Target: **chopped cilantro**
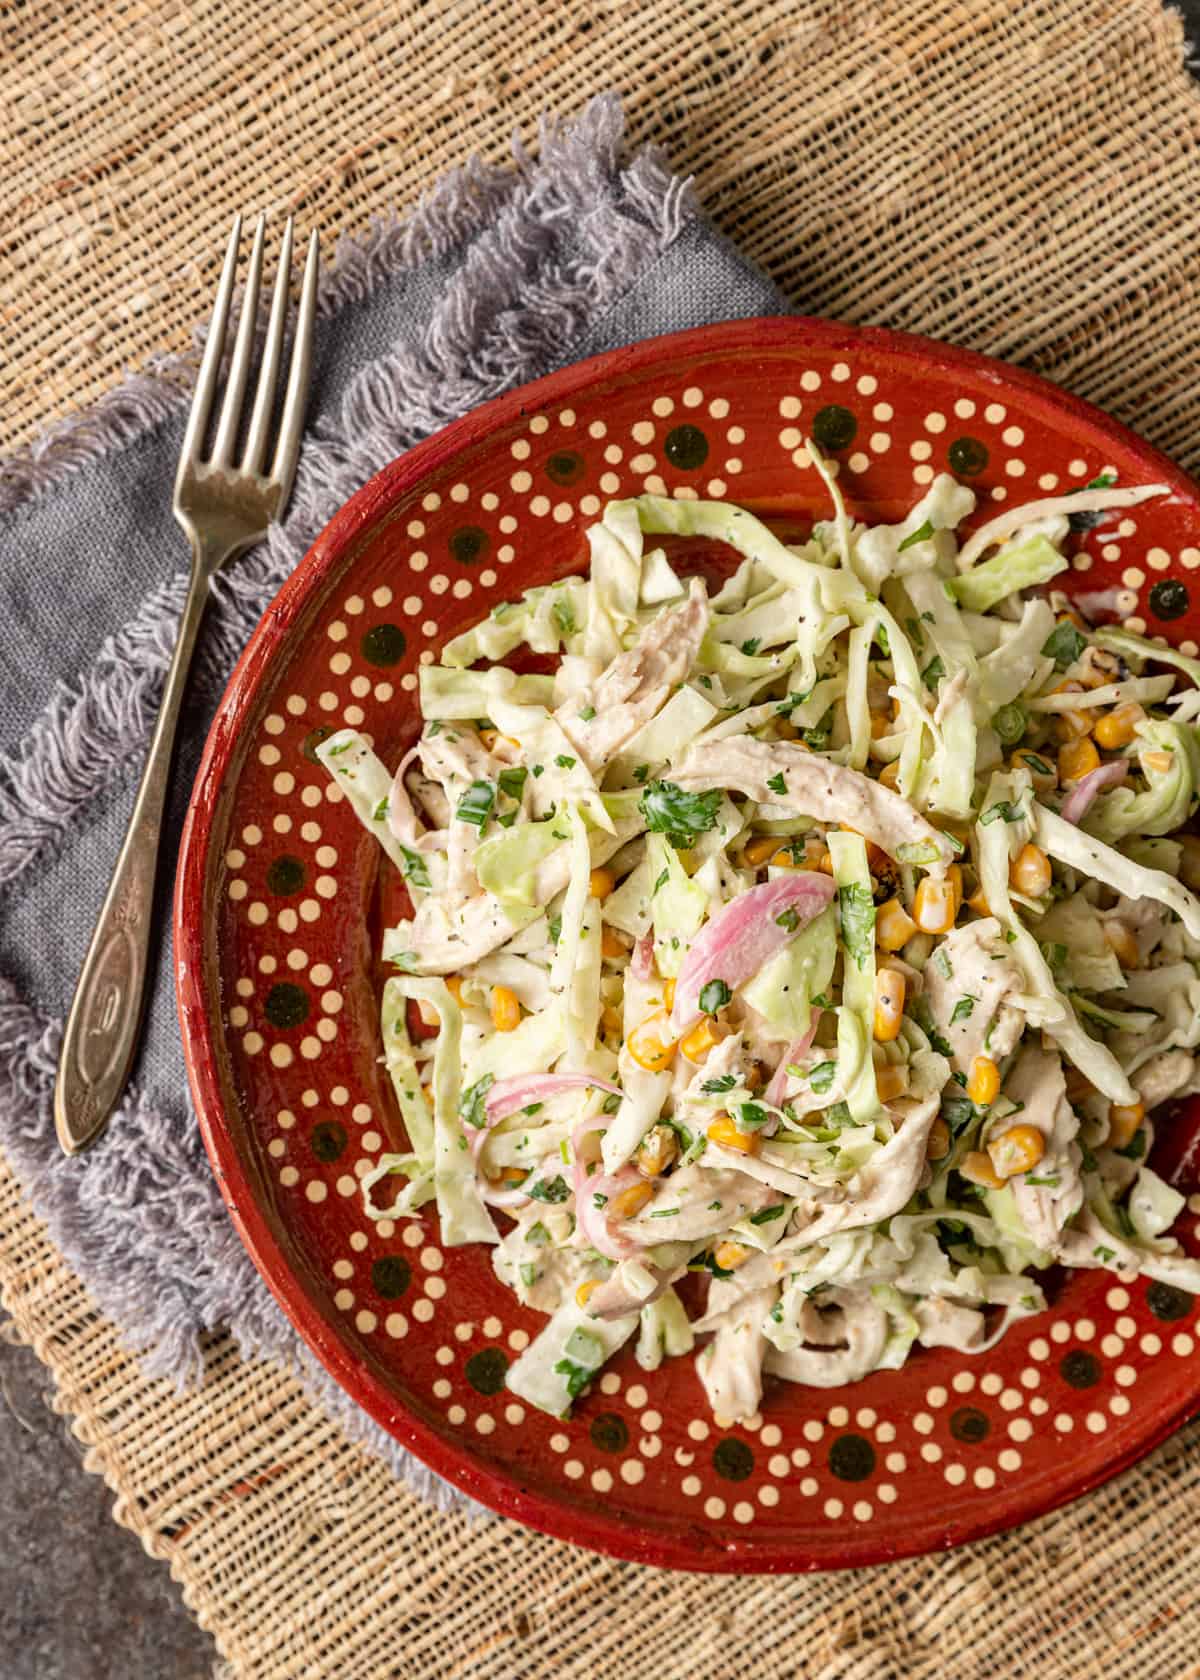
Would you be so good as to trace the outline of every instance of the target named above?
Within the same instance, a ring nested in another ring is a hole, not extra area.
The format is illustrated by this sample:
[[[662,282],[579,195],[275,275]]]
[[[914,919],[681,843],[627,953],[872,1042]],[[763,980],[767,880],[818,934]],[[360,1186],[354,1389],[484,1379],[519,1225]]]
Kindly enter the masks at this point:
[[[667,834],[674,844],[687,844],[688,837],[709,831],[715,827],[722,796],[720,790],[690,794],[669,781],[657,781],[647,786],[638,804],[650,832]]]
[[[465,1090],[461,1095],[458,1111],[460,1118],[466,1123],[476,1128],[482,1127],[486,1121],[486,1097],[494,1081],[494,1074],[488,1073]]]
[[[1068,619],[1058,624],[1041,649],[1043,656],[1053,658],[1057,670],[1062,671],[1077,661],[1087,646],[1087,639]]]
[[[556,627],[564,637],[574,633],[577,628],[575,618],[573,605],[570,599],[564,596],[556,600],[551,610],[551,616]]]
[[[523,767],[513,767],[501,771],[498,778],[499,787],[502,792],[515,799],[519,799],[522,795],[525,783],[528,776],[528,770]]]
[[[581,709],[577,715],[580,720],[586,722],[592,721],[596,715],[596,708],[590,704]]]
[[[567,1200],[569,1193],[567,1184],[560,1175],[548,1180],[540,1180],[529,1187],[526,1192],[532,1199],[547,1203],[558,1204]]]
[[[560,754],[555,757],[554,763],[557,767],[568,770],[574,767],[577,761],[575,757],[564,754]]]
[[[922,671],[921,675],[924,686],[932,692],[936,690],[938,682],[946,675],[944,663],[939,654],[935,656]]]
[[[704,1093],[714,1095],[722,1094],[733,1089],[737,1082],[735,1076],[731,1074],[716,1076],[703,1082],[700,1088]]]
[[[788,932],[795,932],[799,926],[799,913],[794,905],[788,907],[775,918],[776,924]]]
[[[400,849],[403,861],[402,870],[405,879],[426,890],[430,889],[431,884],[426,862],[420,854],[401,844]]]
[[[977,999],[970,994],[966,994],[956,1002],[950,1018],[950,1024],[954,1025],[971,1017]]]
[[[748,639],[741,644],[741,652],[747,656],[752,656],[756,654],[761,643],[761,638],[754,637]]]
[[[750,1215],[750,1223],[757,1225],[763,1225],[783,1215],[786,1210],[786,1204],[782,1203],[762,1209]]]

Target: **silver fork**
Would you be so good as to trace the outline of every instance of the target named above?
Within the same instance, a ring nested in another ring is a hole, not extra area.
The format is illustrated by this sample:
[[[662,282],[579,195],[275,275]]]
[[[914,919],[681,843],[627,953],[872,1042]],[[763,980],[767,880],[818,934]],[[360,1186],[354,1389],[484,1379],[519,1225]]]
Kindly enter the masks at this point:
[[[190,584],[156,722],[128,828],[76,988],[64,1036],[54,1095],[57,1136],[65,1153],[78,1153],[100,1135],[124,1091],[138,1044],[148,988],[148,965],[156,873],[173,746],[190,663],[214,574],[227,560],[259,542],[288,499],[297,461],[309,378],[318,263],[317,232],[309,242],[286,390],[269,472],[265,467],[283,344],[292,253],[292,220],[285,229],[260,370],[241,459],[233,463],[253,353],[263,251],[264,221],[260,219],[254,239],[226,389],[210,455],[203,455],[206,431],[213,410],[237,266],[242,219],[236,218],[230,239],[186,430],[174,489],[173,512],[192,545]]]

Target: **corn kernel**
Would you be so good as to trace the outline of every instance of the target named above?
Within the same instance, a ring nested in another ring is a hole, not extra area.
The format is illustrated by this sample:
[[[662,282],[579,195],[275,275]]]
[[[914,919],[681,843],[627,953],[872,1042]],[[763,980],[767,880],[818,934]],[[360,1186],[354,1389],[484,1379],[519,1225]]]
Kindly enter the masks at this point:
[[[653,1178],[660,1175],[678,1154],[678,1145],[675,1134],[671,1127],[663,1124],[656,1124],[645,1134],[635,1154],[635,1166],[644,1176]]]
[[[902,1020],[906,989],[906,984],[903,974],[887,969],[877,971],[875,983],[874,1018],[874,1038],[881,1043],[895,1040],[899,1034]]]
[[[521,1009],[516,995],[509,987],[498,985],[491,989],[491,1019],[496,1030],[500,1032],[511,1032],[519,1026],[521,1019]]]
[[[622,1011],[614,1006],[604,1006],[601,1016],[602,1025],[608,1033],[619,1037],[623,1030],[623,1018]]]
[[[888,899],[879,909],[876,918],[876,938],[879,945],[885,952],[897,952],[908,942],[918,930],[916,922],[909,916],[897,898]]]
[[[1045,852],[1032,843],[1027,843],[1010,866],[1010,880],[1015,889],[1029,898],[1040,898],[1049,890],[1052,878],[1050,862]]]
[[[1069,624],[1081,632],[1086,632],[1088,627],[1080,613],[1073,609],[1066,609],[1057,616],[1057,625]]]
[[[879,773],[878,779],[879,783],[893,791],[897,789],[900,770],[900,762],[898,758],[883,766]]]
[[[528,1175],[527,1169],[514,1164],[501,1167],[495,1174],[489,1175],[488,1182],[495,1187],[510,1187],[522,1183]]]
[[[1010,764],[1012,769],[1026,771],[1030,776],[1034,789],[1040,792],[1052,790],[1057,784],[1057,775],[1050,760],[1042,754],[1030,748],[1020,748],[1012,754]]]
[[[829,875],[833,875],[833,864],[831,854],[828,849],[823,849],[817,865],[818,871]]]
[[[650,1183],[640,1182],[630,1185],[615,1194],[608,1205],[611,1213],[621,1219],[632,1218],[648,1203],[654,1193]]]
[[[684,1035],[678,1046],[687,1060],[695,1063],[701,1062],[724,1035],[721,1028],[711,1019],[705,1018]]]
[[[435,1095],[432,1083],[427,1083],[421,1087],[424,1096],[426,1100],[430,1105],[434,1105],[435,1101]]]
[[[974,1151],[967,1154],[959,1164],[958,1170],[968,1181],[986,1188],[997,1189],[1003,1188],[1006,1181],[998,1175],[988,1154],[980,1151]]]
[[[743,1264],[749,1256],[750,1250],[746,1247],[733,1241],[727,1240],[720,1243],[714,1252],[714,1262],[720,1269],[728,1271],[735,1270]]]
[[[1099,767],[1101,762],[1098,750],[1093,741],[1085,735],[1061,746],[1057,756],[1057,765],[1059,777],[1064,784],[1077,781]]]
[[[462,994],[464,981],[462,976],[455,974],[445,976],[445,984],[451,995],[460,1006],[464,1003]]]
[[[999,1091],[1000,1081],[999,1069],[995,1061],[987,1056],[980,1055],[973,1058],[966,1088],[967,1094],[971,1101],[979,1107],[988,1106],[994,1101]]]
[[[1039,1163],[1045,1153],[1045,1137],[1035,1126],[1019,1123],[988,1142],[987,1151],[996,1173],[1004,1179],[1029,1171]]]
[[[946,869],[945,879],[954,896],[956,913],[963,903],[963,876],[961,866],[957,864],[952,864]]]
[[[788,719],[778,718],[775,721],[775,733],[777,739],[785,741],[797,741],[800,731]]]
[[[676,979],[667,977],[663,984],[663,1001],[665,1010],[669,1012],[673,1009],[676,990]]]
[[[749,841],[743,849],[743,861],[748,868],[759,869],[772,858],[779,845],[778,839],[772,836],[759,836]]]
[[[762,1142],[757,1132],[741,1132],[727,1113],[716,1117],[705,1130],[708,1139],[725,1148],[749,1155],[758,1155]]]
[[[934,1120],[928,1135],[926,1151],[927,1159],[937,1161],[944,1159],[950,1152],[952,1141],[948,1126],[939,1114]]]
[[[494,751],[496,745],[501,736],[496,728],[484,728],[479,731],[479,738],[483,746],[490,752]]]
[[[1079,677],[1085,688],[1094,688],[1111,684],[1119,679],[1120,662],[1117,655],[1109,651],[1090,645],[1085,651],[1078,663]]]
[[[790,844],[780,846],[775,842],[777,848],[769,860],[771,866],[775,868],[793,869],[797,867],[795,856]]]
[[[1136,724],[1146,716],[1144,709],[1136,703],[1129,703],[1118,706],[1097,721],[1093,731],[1094,738],[1105,750],[1117,750],[1130,744],[1134,738]]]
[[[1167,751],[1159,751],[1155,750],[1142,755],[1141,762],[1144,769],[1157,774],[1169,774],[1174,766],[1174,753]]]
[[[951,882],[926,875],[919,883],[914,896],[913,917],[918,928],[927,933],[942,934],[948,932],[955,924],[959,902]]]
[[[1095,1087],[1079,1069],[1073,1066],[1068,1066],[1065,1070],[1065,1087],[1068,1101],[1074,1104],[1080,1103],[1094,1093]]]
[[[1177,843],[1181,846],[1180,881],[1191,890],[1200,890],[1200,837],[1189,834],[1175,836]]]
[[[893,721],[887,714],[873,710],[870,714],[870,734],[872,739],[879,739],[892,733]]]
[[[676,1050],[677,1040],[671,1036],[669,1024],[665,1012],[658,1011],[650,1015],[631,1032],[626,1041],[626,1046],[635,1063],[650,1072],[663,1071],[670,1066]]]
[[[589,895],[602,901],[612,893],[615,887],[615,877],[611,871],[602,867],[597,867],[591,871],[589,879]]]
[[[606,926],[602,929],[601,940],[601,951],[602,957],[611,960],[617,960],[628,954],[629,946],[627,937],[614,928]]]
[[[599,1285],[600,1279],[589,1279],[581,1282],[576,1291],[576,1301],[578,1306],[582,1308],[586,1306],[588,1301]]]
[[[905,1063],[891,1063],[876,1069],[876,1087],[879,1100],[885,1104],[902,1095],[908,1089],[909,1079],[908,1069]]]
[[[991,911],[981,886],[966,900],[967,905],[980,916],[987,917],[991,915]]]
[[[1126,969],[1136,969],[1140,964],[1140,950],[1136,936],[1126,923],[1106,919],[1103,925],[1105,938],[1121,966]]]
[[[1146,1112],[1144,1103],[1139,1101],[1131,1105],[1111,1105],[1109,1113],[1109,1133],[1106,1142],[1113,1148],[1125,1148],[1133,1139],[1144,1121]]]

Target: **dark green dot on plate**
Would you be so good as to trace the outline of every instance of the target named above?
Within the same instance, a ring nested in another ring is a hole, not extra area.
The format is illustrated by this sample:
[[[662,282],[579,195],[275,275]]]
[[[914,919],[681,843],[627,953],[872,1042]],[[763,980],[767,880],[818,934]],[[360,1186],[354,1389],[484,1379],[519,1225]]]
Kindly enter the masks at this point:
[[[949,1420],[950,1432],[955,1439],[968,1444],[976,1444],[985,1440],[990,1431],[989,1420],[983,1412],[973,1407],[961,1407],[954,1411]]]
[[[708,441],[703,431],[691,424],[683,424],[673,428],[667,435],[664,444],[664,454],[671,465],[682,470],[696,470],[703,466],[709,454]]]
[[[402,630],[394,624],[384,623],[375,626],[364,635],[360,644],[363,657],[369,664],[378,667],[392,667],[402,659],[406,648],[406,639]]]
[[[847,448],[854,439],[857,429],[857,421],[851,411],[840,405],[828,405],[817,412],[812,422],[812,437],[821,449],[835,451]]]
[[[372,1284],[377,1294],[386,1299],[395,1299],[406,1293],[411,1281],[411,1267],[406,1259],[398,1255],[388,1255],[378,1259],[373,1263],[371,1271]]]
[[[569,451],[560,451],[553,454],[546,460],[545,469],[548,477],[557,485],[568,486],[576,483],[583,476],[585,465],[583,458],[579,454]]]
[[[953,441],[949,446],[947,459],[951,471],[961,477],[973,477],[982,473],[988,464],[989,453],[985,445],[979,440],[969,436],[963,436]]]
[[[311,1150],[318,1161],[325,1163],[333,1162],[341,1156],[347,1145],[347,1133],[339,1123],[332,1121],[324,1121],[314,1126],[309,1139]]]
[[[627,1426],[623,1419],[615,1413],[604,1413],[597,1416],[591,1423],[589,1432],[592,1443],[599,1450],[611,1453],[622,1452],[628,1443],[629,1435]]]
[[[1155,1281],[1147,1288],[1146,1299],[1151,1312],[1161,1321],[1174,1322],[1187,1317],[1194,1305],[1195,1296],[1174,1286]]]
[[[852,1433],[838,1437],[833,1443],[828,1454],[828,1464],[832,1473],[840,1479],[847,1481],[861,1481],[867,1479],[875,1469],[876,1459],[874,1448],[866,1438]]]
[[[1161,621],[1172,621],[1185,615],[1190,605],[1189,591],[1182,582],[1172,579],[1164,579],[1154,584],[1149,591],[1149,603],[1151,612]]]
[[[468,1359],[465,1368],[467,1380],[479,1394],[491,1396],[503,1391],[509,1361],[503,1351],[495,1347],[488,1347],[477,1352]]]
[[[279,896],[292,896],[303,887],[305,879],[305,868],[303,862],[295,856],[284,854],[276,858],[269,866],[266,877],[267,888],[273,894]]]
[[[728,1437],[718,1443],[714,1449],[712,1457],[713,1467],[717,1474],[729,1481],[741,1481],[749,1478],[754,1466],[753,1451],[745,1442],[735,1437]]]
[[[316,750],[319,745],[335,732],[331,725],[318,725],[305,736],[302,747],[303,755],[313,763],[319,763]]]
[[[291,982],[280,982],[272,986],[264,1001],[264,1011],[269,1022],[279,1029],[287,1030],[300,1026],[308,1017],[310,1010],[310,998],[303,988]]]
[[[1096,1386],[1101,1378],[1101,1368],[1099,1362],[1094,1355],[1082,1349],[1073,1349],[1064,1356],[1060,1363],[1060,1371],[1065,1381],[1073,1388],[1082,1389]]]
[[[448,539],[448,545],[452,556],[459,564],[472,565],[479,563],[486,555],[490,547],[490,539],[487,532],[476,526],[464,526],[453,532]]]

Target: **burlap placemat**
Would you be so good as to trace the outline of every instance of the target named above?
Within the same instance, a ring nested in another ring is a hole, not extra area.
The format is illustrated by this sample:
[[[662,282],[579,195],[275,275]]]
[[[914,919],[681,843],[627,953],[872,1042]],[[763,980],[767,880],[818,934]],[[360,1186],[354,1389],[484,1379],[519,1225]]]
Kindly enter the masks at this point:
[[[405,201],[474,146],[494,155],[545,106],[567,112],[603,85],[625,93],[634,137],[660,139],[723,227],[810,311],[927,331],[1025,362],[1103,403],[1187,464],[1198,461],[1200,101],[1184,73],[1181,25],[1153,0],[966,0],[959,4],[664,4],[604,0],[573,12],[524,0],[434,7],[398,0],[384,13],[334,0],[258,9],[210,0],[188,7],[127,3],[104,13],[69,2],[52,16],[14,7],[0,17],[7,118],[0,140],[0,309],[6,336],[1,448],[32,438],[41,422],[95,398],[156,348],[181,348],[208,299],[222,236],[234,208],[293,206],[326,228],[361,228],[374,210]],[[1114,1486],[1021,1532],[945,1557],[847,1576],[789,1581],[700,1581],[607,1562],[505,1524],[431,1514],[339,1434],[287,1378],[215,1344],[206,1388],[183,1398],[142,1376],[0,1172],[0,1300],[56,1377],[62,1408],[117,1495],[116,1512],[171,1569],[238,1677],[278,1680],[580,1675],[663,1680],[755,1667],[824,1680],[984,1676],[1126,1679],[1193,1674],[1198,1623],[1190,1538],[1200,1511],[1200,1465],[1189,1429]]]

